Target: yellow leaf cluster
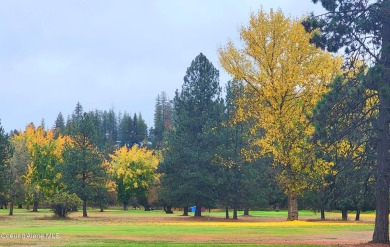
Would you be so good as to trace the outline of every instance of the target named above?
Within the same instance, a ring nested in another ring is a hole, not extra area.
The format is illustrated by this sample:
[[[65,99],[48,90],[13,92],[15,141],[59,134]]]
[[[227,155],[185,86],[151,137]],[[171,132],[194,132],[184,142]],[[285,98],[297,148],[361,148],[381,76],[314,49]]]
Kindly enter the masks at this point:
[[[59,135],[56,139],[52,130],[45,130],[41,127],[36,128],[32,123],[26,127],[26,129],[13,136],[13,142],[23,142],[26,146],[29,157],[27,173],[23,175],[24,183],[33,185],[37,188],[44,189],[48,192],[54,189],[53,187],[56,181],[58,181],[62,174],[55,174],[54,169],[54,165],[63,162],[63,158],[62,156],[66,143],[70,141],[70,137]]]
[[[281,172],[278,176],[278,181],[287,194],[296,194],[308,186],[307,181],[310,177],[314,177],[316,172],[322,172],[331,165],[320,162],[313,167],[314,157],[312,144],[308,142],[308,138],[314,133],[314,126],[309,122],[314,107],[323,94],[328,90],[327,86],[339,72],[342,63],[341,59],[319,49],[310,43],[311,33],[306,33],[299,20],[292,20],[283,16],[282,10],[266,12],[260,9],[259,13],[251,15],[249,26],[241,29],[242,48],[237,48],[231,41],[219,51],[220,61],[225,70],[235,78],[245,82],[245,92],[237,101],[239,107],[236,117],[236,121],[245,121],[249,119],[255,119],[255,123],[251,130],[252,134],[262,129],[264,135],[253,143],[261,149],[257,155],[273,154],[274,166],[280,168]]]
[[[110,173],[114,176],[115,180],[121,180],[126,187],[131,188],[138,188],[142,186],[144,188],[148,188],[150,184],[156,179],[157,179],[157,175],[156,171],[159,160],[157,156],[150,150],[144,148],[140,148],[136,145],[131,148],[128,148],[125,146],[115,151],[114,154],[110,155],[111,161],[109,164],[109,169]]]

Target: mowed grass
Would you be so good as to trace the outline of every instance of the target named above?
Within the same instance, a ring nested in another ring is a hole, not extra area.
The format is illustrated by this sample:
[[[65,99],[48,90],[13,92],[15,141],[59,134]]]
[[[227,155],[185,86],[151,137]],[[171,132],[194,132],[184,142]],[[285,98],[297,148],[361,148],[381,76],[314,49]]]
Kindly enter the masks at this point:
[[[53,218],[53,214],[48,210],[43,209],[36,213],[22,209],[17,209],[14,216],[8,216],[8,210],[0,210],[0,246],[201,246],[255,246],[259,245],[268,246],[283,245],[298,246],[319,246],[359,244],[368,242],[372,236],[374,213],[362,214],[362,221],[358,222],[351,221],[347,222],[338,221],[341,216],[337,213],[326,213],[330,220],[326,221],[318,221],[319,215],[309,211],[300,211],[301,221],[286,222],[287,211],[256,211],[250,212],[251,216],[242,216],[242,212],[239,212],[239,220],[224,219],[224,212],[204,212],[201,218],[179,216],[181,211],[169,216],[162,211],[153,211],[147,212],[140,210],[123,211],[119,209],[111,209],[102,213],[92,209],[88,213],[89,217],[83,218],[81,212],[72,213],[68,219],[64,220]]]

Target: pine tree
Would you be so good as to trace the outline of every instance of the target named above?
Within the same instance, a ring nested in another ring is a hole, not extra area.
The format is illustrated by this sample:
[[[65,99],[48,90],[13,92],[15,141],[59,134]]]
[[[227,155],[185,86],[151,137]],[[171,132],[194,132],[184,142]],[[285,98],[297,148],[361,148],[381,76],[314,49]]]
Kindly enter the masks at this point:
[[[60,112],[57,117],[57,120],[56,118],[53,128],[54,133],[55,131],[55,135],[57,138],[59,134],[64,134],[65,128],[65,121],[63,116],[61,112]]]
[[[219,144],[218,132],[221,122],[223,106],[222,101],[220,96],[221,92],[219,85],[219,72],[205,56],[201,53],[192,61],[191,65],[187,70],[181,92],[176,91],[174,102],[174,110],[175,118],[172,124],[172,130],[169,134],[167,140],[167,151],[164,156],[164,162],[159,168],[164,174],[162,179],[163,193],[167,198],[171,199],[175,198],[175,204],[182,206],[196,205],[196,211],[195,216],[201,216],[201,206],[212,206],[215,198],[215,179],[217,175],[217,167],[214,162],[215,154]]]
[[[172,120],[172,106],[166,93],[164,92],[163,92],[157,96],[156,100],[154,118],[153,141],[158,149],[162,149],[163,143],[164,136],[168,129],[170,128]]]
[[[133,125],[133,121],[131,117],[128,113],[124,113],[124,114],[119,124],[119,140],[121,145],[124,146],[130,147],[134,144],[132,143],[131,142],[132,131]]]
[[[312,15],[308,18],[303,23],[307,31],[320,30],[312,40],[317,46],[332,52],[336,52],[341,49],[345,49],[346,57],[346,65],[353,66],[356,59],[361,59],[372,65],[364,79],[367,88],[377,91],[379,100],[378,109],[378,115],[373,125],[376,126],[377,134],[376,150],[377,154],[376,179],[376,212],[375,227],[373,237],[373,242],[382,243],[389,243],[389,196],[390,174],[389,158],[390,132],[389,126],[390,116],[388,109],[390,108],[390,19],[390,0],[364,1],[366,0],[311,0],[315,3],[319,2],[329,12],[319,17]]]
[[[0,193],[8,193],[7,189],[9,185],[9,179],[7,176],[9,173],[10,165],[11,157],[12,159],[14,149],[11,144],[9,138],[8,134],[6,134],[0,122]]]
[[[72,142],[68,143],[63,154],[64,158],[64,164],[58,167],[62,173],[61,181],[66,185],[66,189],[71,193],[76,193],[79,198],[83,200],[83,217],[87,217],[87,202],[92,199],[101,188],[105,186],[107,177],[107,169],[103,165],[104,157],[92,143],[90,140],[94,138],[97,130],[94,130],[93,119],[90,114],[84,113],[79,122],[79,130],[78,134],[72,137]]]

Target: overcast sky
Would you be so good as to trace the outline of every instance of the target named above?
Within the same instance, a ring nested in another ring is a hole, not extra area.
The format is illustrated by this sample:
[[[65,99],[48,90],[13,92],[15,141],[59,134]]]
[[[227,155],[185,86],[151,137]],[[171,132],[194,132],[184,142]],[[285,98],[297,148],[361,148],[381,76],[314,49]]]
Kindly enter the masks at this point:
[[[81,103],[85,111],[114,109],[118,112],[136,113],[141,112],[149,127],[153,126],[153,116],[155,100],[158,93],[165,91],[171,99],[176,89],[180,89],[187,68],[195,57],[201,52],[220,70],[221,85],[230,78],[222,70],[217,57],[217,50],[229,40],[238,41],[240,26],[247,25],[250,12],[259,10],[262,4],[264,10],[280,7],[288,16],[297,17],[322,8],[308,0],[55,0],[0,0],[0,114],[1,124],[7,132],[14,129],[24,129],[28,123],[33,122],[38,125],[45,118],[46,127],[52,126],[59,112],[63,114],[65,118],[72,113],[77,102]]]

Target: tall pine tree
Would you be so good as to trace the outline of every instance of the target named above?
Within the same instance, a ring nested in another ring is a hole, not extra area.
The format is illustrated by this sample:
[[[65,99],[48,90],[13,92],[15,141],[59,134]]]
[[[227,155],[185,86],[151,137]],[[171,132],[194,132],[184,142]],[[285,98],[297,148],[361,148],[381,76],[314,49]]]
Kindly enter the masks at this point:
[[[219,144],[217,139],[219,127],[221,123],[223,104],[221,97],[221,89],[219,85],[219,72],[206,57],[201,53],[192,61],[191,65],[187,70],[181,92],[176,91],[174,102],[174,111],[175,117],[173,122],[172,130],[168,136],[167,143],[167,151],[164,157],[164,162],[159,168],[164,174],[161,180],[165,198],[176,199],[176,205],[184,206],[196,205],[196,209],[195,216],[201,216],[201,206],[212,206],[215,195],[215,179],[217,175],[217,167],[214,163],[215,154]]]
[[[322,48],[335,53],[341,49],[345,49],[347,60],[347,65],[353,65],[353,61],[357,58],[364,60],[372,65],[364,80],[367,88],[377,91],[379,100],[377,119],[373,122],[376,127],[377,135],[376,150],[377,154],[376,179],[376,212],[375,227],[373,237],[373,242],[384,243],[389,243],[389,199],[390,171],[389,161],[390,129],[389,127],[390,115],[388,110],[390,106],[390,0],[378,0],[374,1],[358,0],[311,0],[315,3],[320,2],[324,8],[329,12],[320,16],[312,15],[308,18],[303,23],[307,31],[311,31],[317,29],[321,29],[312,40],[315,44]]]

